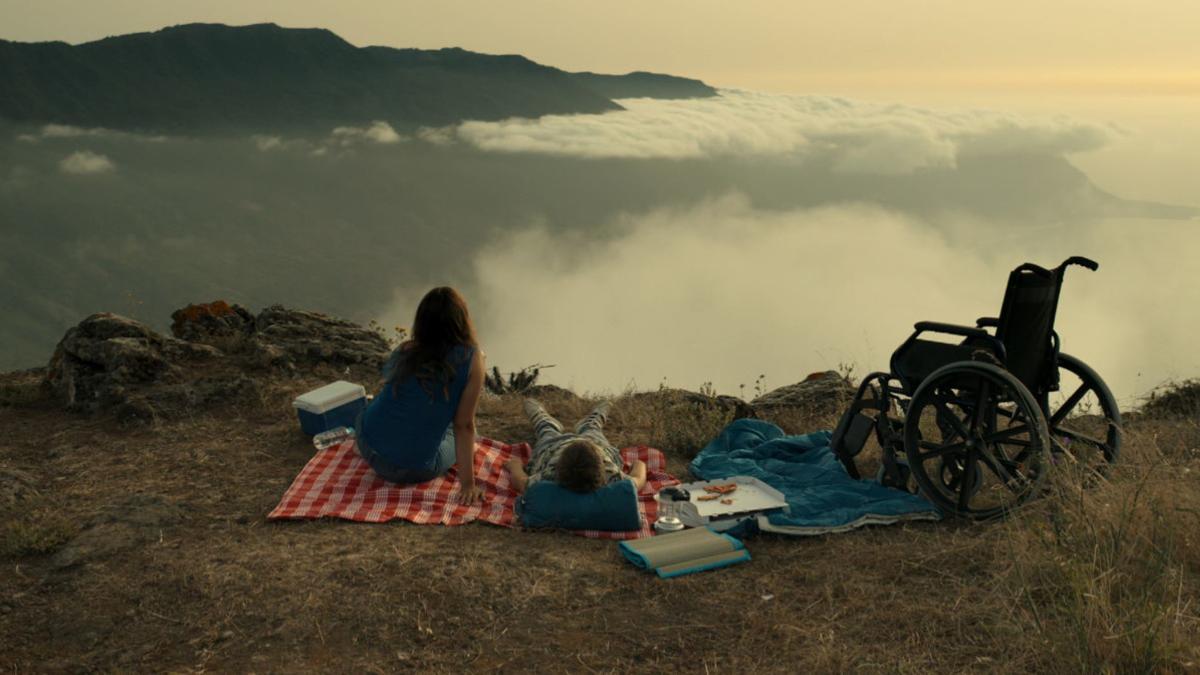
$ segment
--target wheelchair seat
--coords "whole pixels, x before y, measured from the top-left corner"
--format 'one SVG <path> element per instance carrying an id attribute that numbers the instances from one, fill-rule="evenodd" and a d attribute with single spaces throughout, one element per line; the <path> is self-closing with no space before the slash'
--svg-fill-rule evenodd
<path id="1" fill-rule="evenodd" d="M 1053 328 L 1065 269 L 1071 265 L 1079 265 L 1095 270 L 1099 264 L 1085 258 L 1073 256 L 1056 268 L 1048 269 L 1027 262 L 1010 272 L 999 318 L 980 318 L 974 328 L 928 321 L 916 323 L 914 332 L 893 354 L 890 366 L 906 392 L 914 392 L 927 377 L 938 369 L 952 363 L 967 360 L 984 360 L 1004 367 L 1038 398 L 1057 389 L 1056 357 L 1059 339 Z M 956 345 L 921 338 L 929 332 L 964 337 Z M 990 335 L 985 329 L 990 327 L 996 329 Z"/>

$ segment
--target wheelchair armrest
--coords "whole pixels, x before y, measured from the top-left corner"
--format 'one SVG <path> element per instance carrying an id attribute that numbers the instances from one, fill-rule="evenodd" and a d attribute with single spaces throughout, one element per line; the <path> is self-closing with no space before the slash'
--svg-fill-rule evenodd
<path id="1" fill-rule="evenodd" d="M 976 322 L 976 326 L 980 328 L 993 327 L 998 327 L 999 319 L 996 317 L 980 317 Z"/>
<path id="2" fill-rule="evenodd" d="M 920 321 L 913 326 L 917 333 L 926 332 L 934 332 L 955 335 L 959 335 L 965 337 L 991 337 L 988 333 L 981 328 L 929 321 Z"/>
<path id="3" fill-rule="evenodd" d="M 924 321 L 914 324 L 915 332 L 910 336 L 909 341 L 915 340 L 922 332 L 935 332 L 978 339 L 988 344 L 992 349 L 995 356 L 1003 363 L 1007 360 L 1006 348 L 1000 340 L 980 327 L 972 327 L 929 321 Z"/>

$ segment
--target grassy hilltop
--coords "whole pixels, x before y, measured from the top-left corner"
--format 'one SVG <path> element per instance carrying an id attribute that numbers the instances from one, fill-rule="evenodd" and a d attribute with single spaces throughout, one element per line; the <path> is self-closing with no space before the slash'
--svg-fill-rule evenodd
<path id="1" fill-rule="evenodd" d="M 0 576 L 0 667 L 15 670 L 291 671 L 510 670 L 749 672 L 870 670 L 912 672 L 1187 671 L 1199 664 L 1200 494 L 1200 388 L 1194 383 L 1172 387 L 1128 415 L 1123 459 L 1104 484 L 1083 492 L 1064 487 L 1004 522 L 913 524 L 811 538 L 760 536 L 748 540 L 752 563 L 664 582 L 634 569 L 619 557 L 615 544 L 558 533 L 508 530 L 481 524 L 453 528 L 335 522 L 267 523 L 265 516 L 313 451 L 296 426 L 289 400 L 297 393 L 348 374 L 343 366 L 319 365 L 286 372 L 245 367 L 251 382 L 225 399 L 131 422 L 112 412 L 66 413 L 35 370 L 0 375 L 0 557 L 7 572 Z M 673 472 L 683 477 L 688 459 L 735 414 L 733 407 L 677 390 L 623 394 L 615 403 L 609 429 L 616 444 L 646 443 L 666 451 Z M 479 416 L 479 433 L 512 442 L 529 439 L 518 394 L 486 395 Z M 831 427 L 838 405 L 759 411 L 791 433 Z M 585 413 L 589 401 L 565 390 L 543 389 L 540 395 L 552 411 L 568 418 Z M 371 368 L 352 366 L 348 378 L 373 383 Z"/>

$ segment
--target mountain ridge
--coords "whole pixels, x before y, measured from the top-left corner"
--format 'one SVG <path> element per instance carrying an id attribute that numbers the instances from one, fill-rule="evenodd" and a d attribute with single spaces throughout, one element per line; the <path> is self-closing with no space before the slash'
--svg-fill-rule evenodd
<path id="1" fill-rule="evenodd" d="M 384 120 L 400 128 L 449 124 L 468 119 L 492 120 L 553 114 L 598 113 L 622 108 L 613 98 L 714 96 L 716 91 L 698 80 L 641 72 L 619 75 L 571 73 L 516 55 L 489 55 L 454 47 L 432 50 L 378 46 L 357 47 L 325 28 L 284 28 L 272 23 L 233 26 L 196 23 L 167 27 L 156 31 L 114 36 L 75 45 L 59 41 L 28 43 L 0 40 L 0 117 L 20 123 L 55 123 L 133 131 L 202 133 L 325 130 L 333 126 Z"/>

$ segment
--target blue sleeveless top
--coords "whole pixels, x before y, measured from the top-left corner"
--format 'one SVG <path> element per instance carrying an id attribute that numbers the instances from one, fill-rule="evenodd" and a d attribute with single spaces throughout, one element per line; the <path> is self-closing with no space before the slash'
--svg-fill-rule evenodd
<path id="1" fill-rule="evenodd" d="M 398 468 L 409 469 L 428 468 L 434 461 L 441 441 L 456 414 L 471 368 L 475 348 L 462 345 L 451 348 L 448 359 L 456 371 L 448 388 L 449 396 L 448 400 L 439 383 L 432 384 L 433 395 L 426 391 L 415 376 L 393 384 L 392 380 L 407 353 L 398 348 L 393 353 L 384 369 L 384 375 L 388 381 L 362 414 L 358 436 L 371 449 Z"/>

